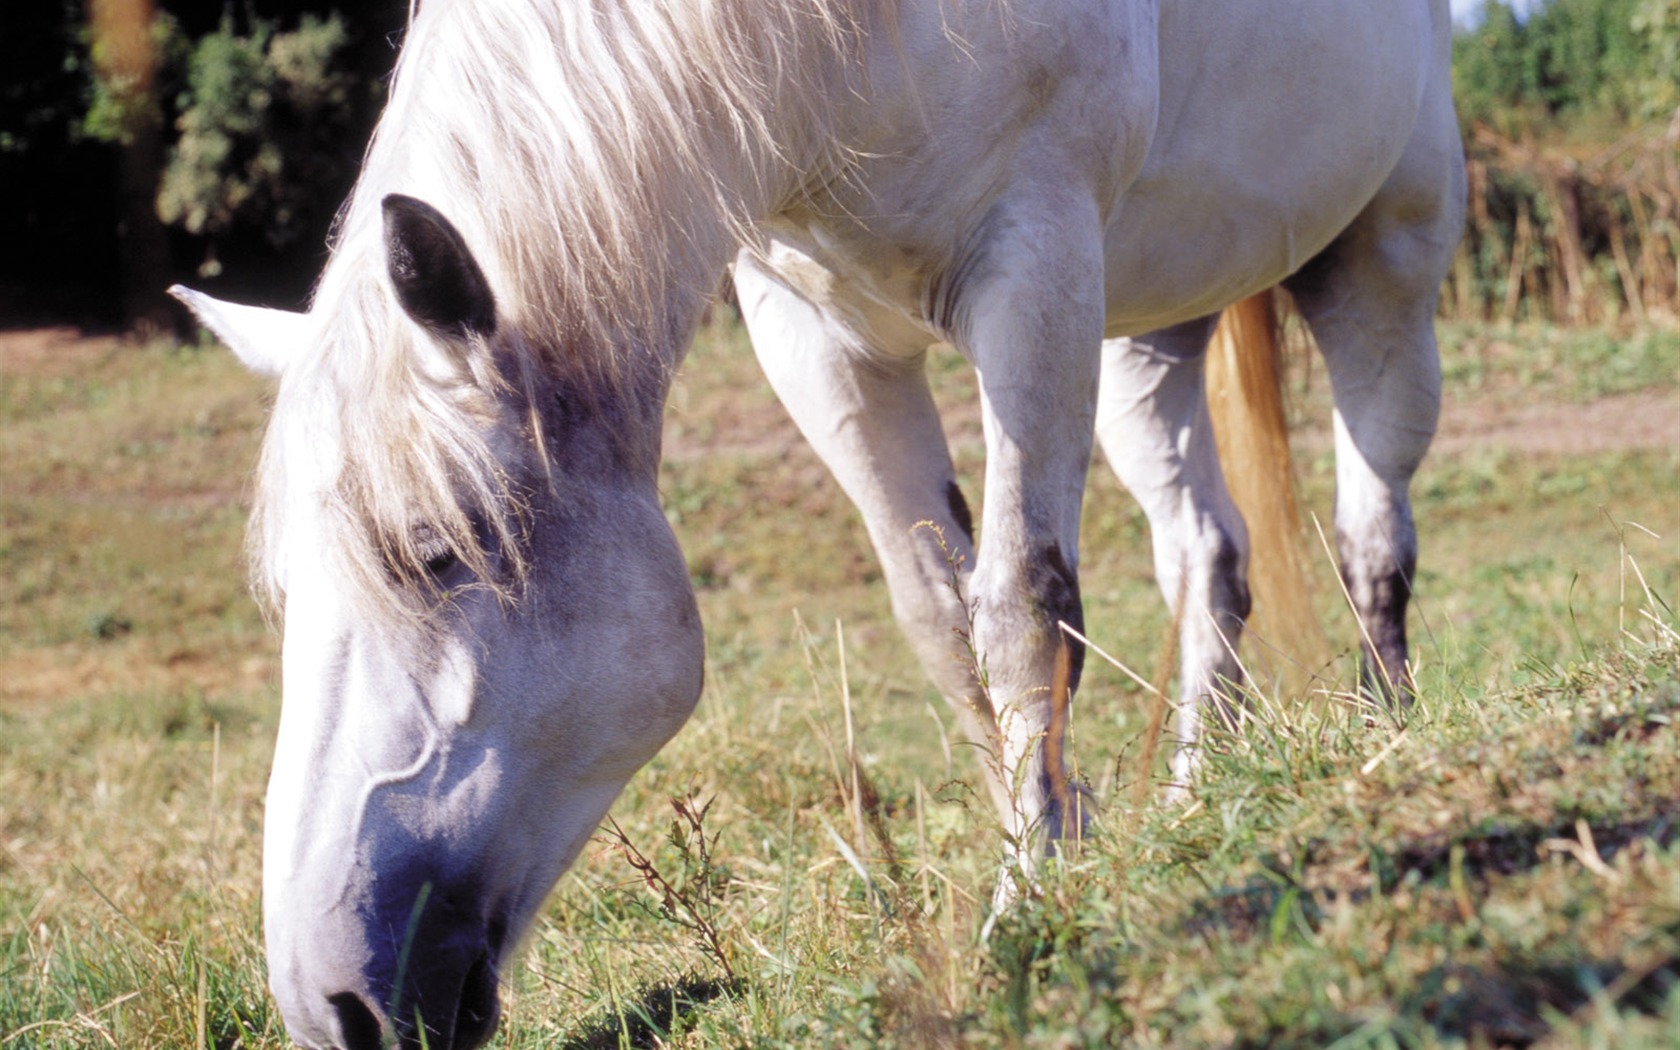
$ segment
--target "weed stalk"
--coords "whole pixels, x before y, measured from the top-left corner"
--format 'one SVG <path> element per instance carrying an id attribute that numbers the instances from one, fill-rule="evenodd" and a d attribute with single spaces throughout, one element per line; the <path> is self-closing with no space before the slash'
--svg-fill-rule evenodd
<path id="1" fill-rule="evenodd" d="M 683 859 L 684 876 L 675 882 L 638 848 L 612 817 L 608 817 L 608 837 L 659 902 L 655 911 L 663 919 L 689 932 L 696 940 L 705 955 L 718 965 L 731 987 L 739 983 L 717 920 L 719 905 L 716 895 L 718 878 L 713 858 L 717 832 L 708 836 L 705 821 L 714 800 L 700 804 L 692 792 L 685 797 L 672 796 L 669 800 L 678 818 L 672 821 L 669 840 Z"/>

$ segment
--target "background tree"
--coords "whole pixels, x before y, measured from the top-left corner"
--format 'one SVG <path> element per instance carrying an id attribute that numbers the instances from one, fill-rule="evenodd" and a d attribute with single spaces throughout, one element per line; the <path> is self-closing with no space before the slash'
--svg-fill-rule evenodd
<path id="1" fill-rule="evenodd" d="M 1507 0 L 1485 0 L 1473 25 L 1454 39 L 1455 92 L 1463 120 L 1496 126 L 1512 134 L 1612 137 L 1633 125 L 1668 118 L 1680 101 L 1680 0 L 1550 0 L 1524 21 Z"/>
<path id="2" fill-rule="evenodd" d="M 1522 20 L 1507 2 L 1487 0 L 1476 25 L 1455 38 L 1455 88 L 1470 160 L 1471 212 L 1466 247 L 1450 283 L 1449 298 L 1458 314 L 1510 321 L 1528 318 L 1567 322 L 1672 319 L 1680 315 L 1680 61 L 1680 0 L 1552 0 Z"/>
<path id="3" fill-rule="evenodd" d="M 322 0 L 154 0 L 118 0 L 39 0 L 10 6 L 0 44 L 0 185 L 8 192 L 8 206 L 0 210 L 0 242 L 14 249 L 0 254 L 0 324 L 72 320 L 100 325 L 144 322 L 170 280 L 189 276 L 221 294 L 291 306 L 301 305 L 319 269 L 336 204 L 346 195 L 376 115 L 408 7 L 406 0 L 379 0 L 339 13 Z M 137 38 L 151 50 L 150 75 L 121 63 L 134 61 L 137 22 L 150 28 Z"/>
<path id="4" fill-rule="evenodd" d="M 0 49 L 0 185 L 8 193 L 0 228 L 0 323 L 50 320 L 125 323 L 156 319 L 157 296 L 172 278 L 191 278 L 219 295 L 294 307 L 302 304 L 322 263 L 335 209 L 347 193 L 374 122 L 408 11 L 408 0 L 382 0 L 335 9 L 330 0 L 31 0 L 8 5 Z M 1661 309 L 1680 249 L 1680 0 L 1553 0 L 1539 4 L 1484 0 L 1477 21 L 1454 38 L 1455 89 L 1472 158 L 1472 244 L 1451 290 L 1452 310 L 1510 318 L 1530 305 L 1562 320 Z M 1623 304 L 1581 311 L 1568 304 L 1596 288 Z"/>
<path id="5" fill-rule="evenodd" d="M 23 318 L 52 315 L 68 309 L 76 297 L 66 290 L 87 283 L 113 293 L 116 286 L 115 152 L 81 134 L 91 76 L 81 0 L 9 4 L 0 36 L 0 153 L 0 186 L 6 190 L 6 206 L 0 209 L 0 263 L 0 316 Z"/>
<path id="6" fill-rule="evenodd" d="M 236 32 L 231 17 L 192 46 L 186 65 L 186 87 L 176 100 L 178 137 L 170 151 L 156 203 L 161 219 L 205 240 L 207 253 L 198 270 L 202 277 L 221 273 L 218 248 L 241 235 L 258 237 L 281 253 L 326 226 L 354 174 L 357 152 L 345 148 L 357 132 L 356 79 L 346 65 L 348 29 L 337 13 L 324 19 L 306 13 L 296 30 L 282 31 L 274 21 L 252 18 L 245 33 Z"/>

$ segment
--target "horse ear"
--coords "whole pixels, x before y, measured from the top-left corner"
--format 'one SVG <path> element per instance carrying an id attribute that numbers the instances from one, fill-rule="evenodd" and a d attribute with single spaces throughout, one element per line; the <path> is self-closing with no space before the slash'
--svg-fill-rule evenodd
<path id="1" fill-rule="evenodd" d="M 402 307 L 415 321 L 445 336 L 490 335 L 496 324 L 494 298 L 486 278 L 458 230 L 439 211 L 419 199 L 393 193 L 382 200 L 388 272 Z"/>
<path id="2" fill-rule="evenodd" d="M 306 314 L 282 310 L 229 303 L 176 284 L 168 290 L 171 295 L 187 306 L 203 325 L 232 350 L 246 367 L 261 375 L 278 378 L 287 363 L 296 356 L 305 336 Z"/>

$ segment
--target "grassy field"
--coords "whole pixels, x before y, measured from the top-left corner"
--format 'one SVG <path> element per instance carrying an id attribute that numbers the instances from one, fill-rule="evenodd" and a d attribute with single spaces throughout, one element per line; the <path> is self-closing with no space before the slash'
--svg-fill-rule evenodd
<path id="1" fill-rule="evenodd" d="M 760 1046 L 1676 1047 L 1680 1039 L 1680 621 L 1665 602 L 1680 595 L 1680 444 L 1662 437 L 1680 402 L 1680 336 L 1448 329 L 1449 430 L 1415 487 L 1424 553 L 1414 625 L 1422 698 L 1403 726 L 1354 706 L 1339 690 L 1353 663 L 1343 651 L 1313 696 L 1261 695 L 1245 733 L 1222 737 L 1190 804 L 1171 806 L 1137 792 L 1148 696 L 1118 671 L 1092 659 L 1074 717 L 1072 754 L 1103 807 L 1095 836 L 1047 875 L 1040 893 L 978 940 L 1001 849 L 971 754 L 897 635 L 861 525 L 775 406 L 737 329 L 722 323 L 705 333 L 672 400 L 664 491 L 696 581 L 709 635 L 708 691 L 693 722 L 613 807 L 623 840 L 606 835 L 562 881 L 513 974 L 499 1047 Z M 0 1047 L 283 1047 L 279 1018 L 265 996 L 258 914 L 261 795 L 278 707 L 277 640 L 244 592 L 239 533 L 266 393 L 214 346 L 140 346 L 42 333 L 0 336 Z M 1169 626 L 1153 588 L 1143 519 L 1099 463 L 1092 471 L 1082 571 L 1091 638 L 1150 676 Z M 1332 494 L 1321 374 L 1301 371 L 1299 469 L 1308 508 L 1327 521 Z M 932 361 L 972 497 L 980 458 L 971 380 L 949 353 Z M 1356 638 L 1325 563 L 1319 569 L 1324 619 L 1339 643 Z M 848 797 L 853 760 L 874 791 L 868 808 Z"/>

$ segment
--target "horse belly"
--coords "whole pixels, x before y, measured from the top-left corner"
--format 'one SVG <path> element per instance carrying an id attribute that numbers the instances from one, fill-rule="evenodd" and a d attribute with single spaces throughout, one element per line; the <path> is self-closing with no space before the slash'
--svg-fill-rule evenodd
<path id="1" fill-rule="evenodd" d="M 1258 0 L 1223 6 L 1216 25 L 1193 0 L 1163 4 L 1161 30 L 1161 116 L 1148 159 L 1104 237 L 1109 337 L 1140 334 L 1217 311 L 1239 298 L 1275 284 L 1312 258 L 1353 221 L 1387 179 L 1411 137 L 1428 77 L 1447 75 L 1433 56 L 1439 5 L 1420 0 L 1305 0 L 1286 5 Z"/>

